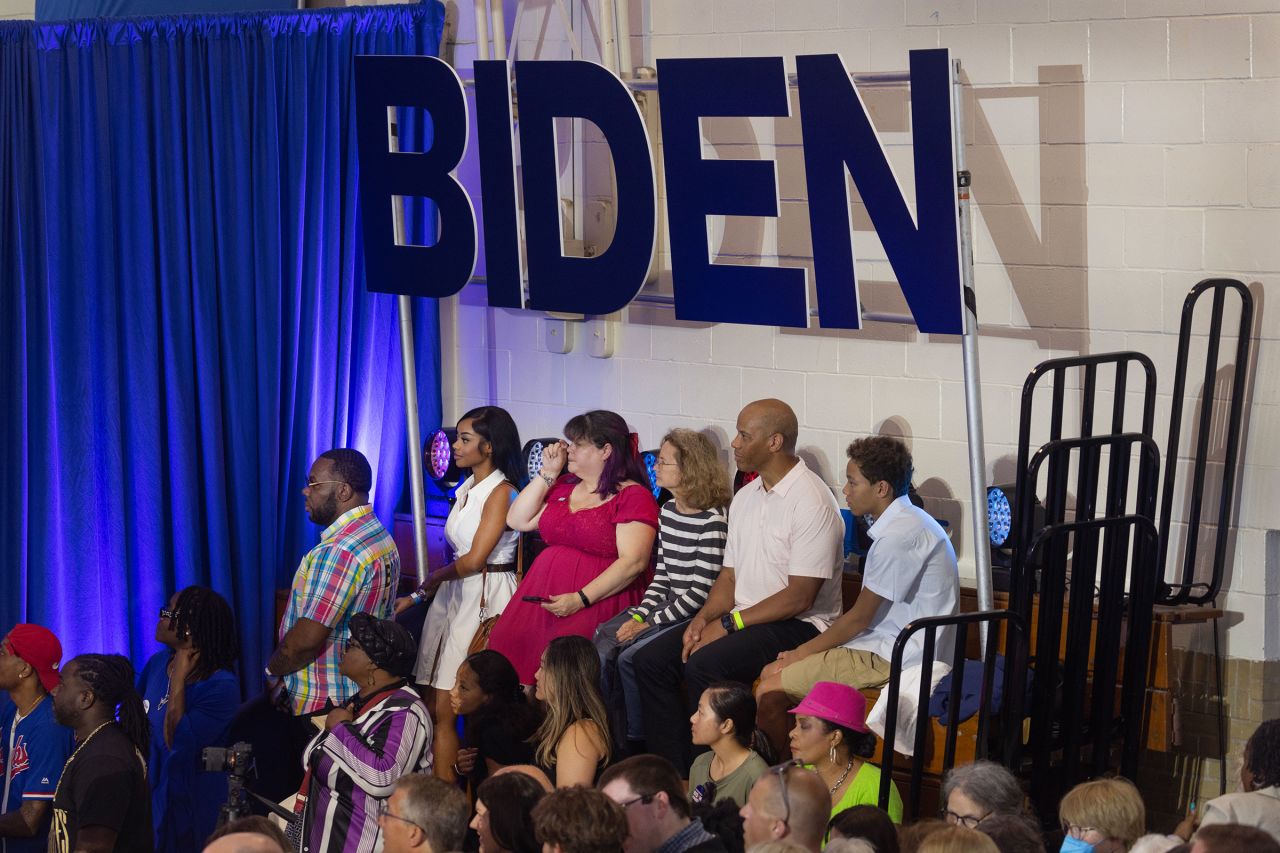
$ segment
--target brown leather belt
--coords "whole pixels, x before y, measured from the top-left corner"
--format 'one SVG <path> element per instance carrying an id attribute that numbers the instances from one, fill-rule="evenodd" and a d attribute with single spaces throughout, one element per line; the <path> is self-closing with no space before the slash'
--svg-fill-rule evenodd
<path id="1" fill-rule="evenodd" d="M 487 571 L 494 572 L 512 572 L 516 571 L 517 565 L 514 561 L 509 563 L 495 564 L 488 564 L 486 567 Z"/>

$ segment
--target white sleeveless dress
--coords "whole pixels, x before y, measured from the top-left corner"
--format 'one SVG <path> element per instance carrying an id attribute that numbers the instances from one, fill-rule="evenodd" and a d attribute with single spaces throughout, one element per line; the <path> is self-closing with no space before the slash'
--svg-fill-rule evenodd
<path id="1" fill-rule="evenodd" d="M 450 690 L 455 684 L 457 669 L 466 657 L 469 646 L 479 625 L 482 584 L 485 592 L 487 616 L 496 616 L 504 610 L 517 585 L 516 572 L 491 572 L 442 583 L 431 604 L 424 624 L 415 672 L 417 681 L 442 690 Z M 455 559 L 469 552 L 481 519 L 483 508 L 492 491 L 505 481 L 502 471 L 496 470 L 478 484 L 470 475 L 456 491 L 456 500 L 445 523 L 445 534 Z M 519 533 L 509 529 L 504 532 L 486 560 L 490 564 L 514 563 Z"/>

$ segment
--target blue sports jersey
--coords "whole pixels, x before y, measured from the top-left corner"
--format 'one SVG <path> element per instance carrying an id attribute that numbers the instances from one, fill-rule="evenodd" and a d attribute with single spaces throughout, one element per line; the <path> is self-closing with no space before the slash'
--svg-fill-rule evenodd
<path id="1" fill-rule="evenodd" d="M 53 717 L 51 697 L 45 696 L 27 716 L 14 723 L 18 711 L 10 701 L 0 712 L 0 765 L 3 769 L 4 786 L 0 812 L 7 813 L 18 811 L 25 799 L 51 802 L 63 768 L 74 747 L 74 734 L 72 730 L 57 723 Z M 34 853 L 47 850 L 49 821 L 48 816 L 35 838 L 2 838 L 4 853 Z"/>
<path id="2" fill-rule="evenodd" d="M 156 834 L 156 853 L 182 853 L 201 849 L 207 837 L 214 830 L 220 808 L 227 798 L 227 773 L 205 773 L 199 769 L 200 753 L 205 747 L 226 745 L 230 723 L 239 706 L 240 692 L 237 677 L 227 670 L 221 670 L 204 680 L 187 685 L 185 692 L 185 713 L 174 732 L 172 749 L 164 741 L 164 721 L 169 692 L 168 664 L 173 652 L 161 650 L 147 662 L 139 679 L 139 692 L 143 697 L 151 732 L 148 780 L 152 789 L 152 817 Z"/>

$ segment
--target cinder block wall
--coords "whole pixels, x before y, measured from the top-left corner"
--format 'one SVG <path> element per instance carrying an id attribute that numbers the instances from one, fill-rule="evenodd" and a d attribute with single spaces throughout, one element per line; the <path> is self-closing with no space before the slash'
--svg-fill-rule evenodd
<path id="1" fill-rule="evenodd" d="M 1280 321 L 1264 297 L 1280 271 L 1280 9 L 1273 0 L 939 0 L 652 0 L 633 4 L 634 63 L 666 57 L 776 55 L 839 51 L 851 71 L 904 70 L 909 48 L 950 47 L 964 67 L 966 151 L 973 177 L 975 262 L 989 483 L 1011 480 L 1021 382 L 1035 363 L 1062 355 L 1135 348 L 1153 358 L 1158 372 L 1157 442 L 1164 449 L 1182 298 L 1192 285 L 1208 276 L 1236 276 L 1252 286 L 1261 308 L 1235 533 L 1223 605 L 1231 756 L 1260 720 L 1280 710 L 1267 685 L 1280 658 L 1280 620 L 1275 619 L 1280 558 L 1265 537 L 1280 528 Z M 665 308 L 633 306 L 616 317 L 617 348 L 612 359 L 591 358 L 581 342 L 565 356 L 547 351 L 547 317 L 486 307 L 480 287 L 444 302 L 447 418 L 484 402 L 508 406 L 526 436 L 557 434 L 567 417 L 592 406 L 618 409 L 651 447 L 670 426 L 708 430 L 727 450 L 737 409 L 751 399 L 774 395 L 791 403 L 801 418 L 801 454 L 836 488 L 842 478 L 845 443 L 860 434 L 889 433 L 906 437 L 916 458 L 917 482 L 932 512 L 950 522 L 966 574 L 973 564 L 960 346 L 958 340 L 876 323 L 851 333 L 681 323 Z M 778 220 L 711 221 L 712 249 L 720 263 L 811 265 L 798 120 L 705 121 L 708 156 L 777 159 L 781 210 Z M 1192 799 L 1216 792 L 1216 728 L 1208 627 L 1177 629 L 1176 685 L 1184 737 L 1179 753 L 1151 758 L 1154 821 L 1167 822 Z M 864 211 L 855 205 L 855 243 L 869 310 L 902 310 L 903 301 Z M 873 90 L 865 94 L 905 192 L 912 192 L 909 114 L 902 90 Z M 522 58 L 570 56 L 554 4 L 529 4 L 513 39 Z M 470 3 L 460 10 L 459 66 L 471 61 Z M 595 7 L 589 3 L 578 28 L 588 59 L 600 55 L 590 36 Z M 588 180 L 589 194 L 608 179 L 603 171 Z M 669 293 L 669 272 L 656 288 Z"/>

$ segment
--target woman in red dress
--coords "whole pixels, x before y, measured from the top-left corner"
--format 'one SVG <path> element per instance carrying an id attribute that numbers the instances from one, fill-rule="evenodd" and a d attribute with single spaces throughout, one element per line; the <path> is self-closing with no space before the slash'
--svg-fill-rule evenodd
<path id="1" fill-rule="evenodd" d="M 509 509 L 507 525 L 522 532 L 537 529 L 547 545 L 529 569 L 491 633 L 489 647 L 505 655 L 514 665 L 522 683 L 531 684 L 545 646 L 555 637 L 569 635 L 592 636 L 597 626 L 641 600 L 658 524 L 658 507 L 646 484 L 648 479 L 623 419 L 611 411 L 595 410 L 572 418 L 563 429 L 567 439 L 544 449 L 542 471 L 523 489 Z"/>

